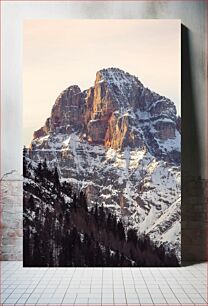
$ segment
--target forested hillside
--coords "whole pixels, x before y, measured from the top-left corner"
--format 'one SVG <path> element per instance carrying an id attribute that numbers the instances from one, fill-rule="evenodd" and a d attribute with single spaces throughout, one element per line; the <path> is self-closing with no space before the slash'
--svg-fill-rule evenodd
<path id="1" fill-rule="evenodd" d="M 47 161 L 36 163 L 30 159 L 24 150 L 24 166 L 23 170 L 24 174 L 24 266 L 84 266 L 88 267 L 105 266 L 109 267 L 128 266 L 178 266 L 178 261 L 176 257 L 172 252 L 167 254 L 163 246 L 157 247 L 147 236 L 143 235 L 138 236 L 137 231 L 132 228 L 127 228 L 117 216 L 112 214 L 102 205 L 97 204 L 89 207 L 84 193 L 81 191 L 77 194 L 73 191 L 73 187 L 65 181 L 60 181 L 57 168 L 52 169 L 47 166 Z"/>

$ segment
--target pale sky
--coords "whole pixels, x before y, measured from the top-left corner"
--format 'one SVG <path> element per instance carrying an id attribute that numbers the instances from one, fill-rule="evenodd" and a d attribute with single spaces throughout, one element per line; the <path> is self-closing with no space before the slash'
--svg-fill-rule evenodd
<path id="1" fill-rule="evenodd" d="M 28 145 L 32 139 L 33 131 L 39 129 L 50 115 L 51 110 L 57 96 L 68 86 L 76 84 L 83 90 L 88 88 L 94 84 L 96 72 L 102 68 L 117 67 L 137 76 L 143 85 L 158 93 L 171 99 L 176 105 L 179 115 L 180 113 L 180 84 L 181 80 L 180 57 L 180 31 L 181 25 L 179 20 L 112 20 L 86 20 L 32 20 L 24 21 L 23 46 L 23 108 L 24 144 Z"/>

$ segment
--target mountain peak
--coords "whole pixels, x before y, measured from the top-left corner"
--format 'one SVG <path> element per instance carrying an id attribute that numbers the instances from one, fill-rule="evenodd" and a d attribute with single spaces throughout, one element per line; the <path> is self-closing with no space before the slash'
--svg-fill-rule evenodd
<path id="1" fill-rule="evenodd" d="M 82 92 L 77 85 L 73 85 L 64 90 L 57 98 L 51 112 L 51 117 L 47 119 L 45 125 L 34 133 L 34 140 L 49 135 L 69 135 L 74 132 L 80 135 L 81 139 L 86 139 L 90 145 L 102 145 L 106 148 L 119 149 L 123 150 L 127 147 L 135 147 L 139 148 L 146 147 L 154 155 L 161 158 L 177 161 L 179 160 L 179 147 L 178 140 L 180 131 L 174 103 L 168 99 L 157 94 L 142 85 L 138 78 L 118 68 L 113 67 L 100 70 L 96 73 L 95 85 Z M 169 143 L 168 152 L 163 151 L 165 147 L 163 144 L 166 140 Z"/>
<path id="2" fill-rule="evenodd" d="M 124 71 L 124 70 L 114 67 L 109 67 L 111 68 L 106 68 L 99 70 L 96 74 L 96 79 L 95 83 L 98 82 L 105 81 L 108 83 L 112 83 L 121 85 L 122 83 L 126 85 L 129 83 L 134 83 L 138 85 L 143 86 L 136 76 L 132 75 L 129 73 Z"/>
<path id="3" fill-rule="evenodd" d="M 97 202 L 110 209 L 112 213 L 125 218 L 126 222 L 142 233 L 146 233 L 159 242 L 163 241 L 178 252 L 180 245 L 179 235 L 180 229 L 179 223 L 180 217 L 179 211 L 180 205 L 180 129 L 181 123 L 176 114 L 176 109 L 174 104 L 171 100 L 152 91 L 141 84 L 138 78 L 118 68 L 110 68 L 97 71 L 95 85 L 82 92 L 76 84 L 65 89 L 56 100 L 51 113 L 44 126 L 34 133 L 30 154 L 35 162 L 47 158 L 49 165 L 57 165 L 62 179 L 71 181 L 77 189 L 81 188 L 85 191 L 88 201 L 93 205 Z"/>

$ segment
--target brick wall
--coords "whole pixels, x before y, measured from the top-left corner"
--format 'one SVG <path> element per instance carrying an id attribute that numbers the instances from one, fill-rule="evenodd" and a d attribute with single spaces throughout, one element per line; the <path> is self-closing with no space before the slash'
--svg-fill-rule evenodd
<path id="1" fill-rule="evenodd" d="M 23 230 L 22 232 L 23 226 L 23 210 L 22 197 L 23 193 L 22 182 L 21 180 L 11 181 L 13 180 L 2 180 L 1 183 L 1 206 L 0 204 L 1 214 L 0 223 L 1 237 L 0 260 L 22 260 L 22 244 Z"/>

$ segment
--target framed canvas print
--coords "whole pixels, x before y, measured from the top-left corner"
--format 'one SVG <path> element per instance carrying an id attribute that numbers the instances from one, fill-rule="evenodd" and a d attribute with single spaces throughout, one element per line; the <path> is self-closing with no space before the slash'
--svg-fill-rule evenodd
<path id="1" fill-rule="evenodd" d="M 116 19 L 83 20 L 28 20 L 24 22 L 23 92 L 24 96 L 24 135 L 23 164 L 24 186 L 23 190 L 24 266 L 79 267 L 122 267 L 179 266 L 181 259 L 181 126 L 180 103 L 180 38 L 181 24 L 179 20 L 127 20 Z"/>

